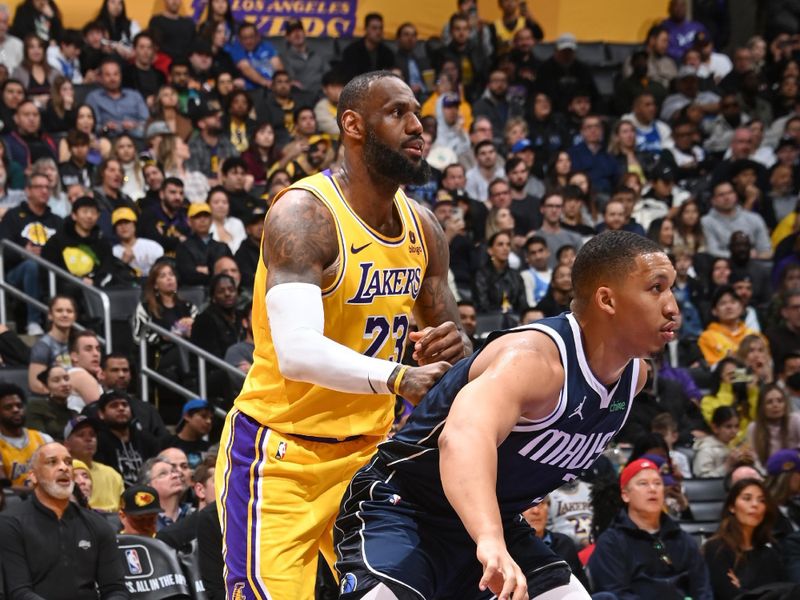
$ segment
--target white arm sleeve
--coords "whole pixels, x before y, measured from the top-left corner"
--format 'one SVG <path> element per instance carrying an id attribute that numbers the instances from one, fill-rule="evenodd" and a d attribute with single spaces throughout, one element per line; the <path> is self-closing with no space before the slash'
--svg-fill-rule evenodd
<path id="1" fill-rule="evenodd" d="M 387 382 L 398 363 L 365 356 L 324 336 L 324 312 L 320 287 L 312 284 L 296 282 L 275 285 L 266 293 L 266 304 L 273 342 L 281 374 L 288 379 L 310 383 L 343 392 L 389 394 Z"/>

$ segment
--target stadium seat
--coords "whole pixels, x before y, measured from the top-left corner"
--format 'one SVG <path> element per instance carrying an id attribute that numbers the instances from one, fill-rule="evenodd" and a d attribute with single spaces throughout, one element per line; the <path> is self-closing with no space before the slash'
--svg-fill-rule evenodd
<path id="1" fill-rule="evenodd" d="M 596 86 L 601 96 L 610 97 L 614 94 L 614 88 L 618 71 L 616 67 L 597 65 L 593 65 L 592 76 Z"/>
<path id="2" fill-rule="evenodd" d="M 606 51 L 608 64 L 613 65 L 622 65 L 628 57 L 636 50 L 642 48 L 642 44 L 610 43 L 606 43 Z"/>
<path id="3" fill-rule="evenodd" d="M 533 53 L 535 58 L 540 61 L 545 61 L 553 55 L 555 51 L 555 43 L 537 43 L 533 48 Z"/>
<path id="4" fill-rule="evenodd" d="M 691 504 L 697 502 L 719 502 L 724 500 L 726 496 L 723 484 L 723 478 L 694 478 L 683 480 L 684 492 Z"/>
<path id="5" fill-rule="evenodd" d="M 716 521 L 694 522 L 682 521 L 678 523 L 682 530 L 690 534 L 700 534 L 707 538 L 714 534 L 718 528 L 719 523 Z"/>
<path id="6" fill-rule="evenodd" d="M 14 384 L 20 387 L 27 392 L 29 392 L 28 383 L 28 369 L 25 367 L 13 367 L 11 368 L 6 368 L 0 369 L 0 381 Z"/>
<path id="7" fill-rule="evenodd" d="M 579 42 L 576 51 L 576 59 L 592 67 L 601 66 L 606 64 L 607 60 L 606 61 L 605 43 L 601 41 L 597 41 L 593 42 Z"/>
<path id="8" fill-rule="evenodd" d="M 178 289 L 178 296 L 194 304 L 198 308 L 199 312 L 206 303 L 206 288 L 202 286 L 185 286 Z"/>
<path id="9" fill-rule="evenodd" d="M 706 521 L 718 520 L 722 511 L 724 505 L 724 501 L 718 501 L 698 502 L 690 500 L 690 508 L 695 521 L 705 522 Z"/>
<path id="10" fill-rule="evenodd" d="M 476 335 L 479 337 L 484 337 L 492 332 L 503 328 L 503 313 L 494 313 L 490 314 L 476 315 Z"/>

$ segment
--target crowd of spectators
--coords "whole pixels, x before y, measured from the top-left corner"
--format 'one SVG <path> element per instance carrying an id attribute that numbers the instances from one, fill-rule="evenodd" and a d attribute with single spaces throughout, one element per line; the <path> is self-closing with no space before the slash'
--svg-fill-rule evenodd
<path id="1" fill-rule="evenodd" d="M 153 383 L 144 403 L 134 342 L 147 340 L 147 364 L 170 380 L 192 387 L 200 376 L 178 344 L 146 327 L 155 324 L 246 373 L 254 350 L 249 310 L 265 215 L 275 194 L 303 177 L 338 167 L 337 103 L 343 87 L 354 75 L 377 69 L 393 70 L 416 94 L 431 179 L 404 191 L 435 214 L 450 246 L 450 282 L 464 327 L 478 349 L 491 329 L 529 323 L 570 309 L 572 264 L 584 241 L 602 231 L 622 229 L 655 239 L 672 260 L 678 275 L 673 289 L 683 315 L 678 338 L 648 362 L 649 376 L 607 458 L 523 515 L 545 542 L 561 554 L 597 598 L 734 598 L 745 593 L 790 594 L 800 572 L 800 34 L 771 17 L 763 33 L 724 54 L 725 19 L 700 7 L 692 20 L 685 0 L 669 0 L 664 21 L 651 25 L 641 46 L 593 58 L 569 32 L 544 32 L 524 2 L 500 0 L 501 16 L 491 24 L 478 18 L 475 0 L 458 0 L 440 36 L 421 42 L 411 21 L 386 40 L 381 14 L 366 15 L 363 37 L 336 45 L 307 39 L 303 21 L 288 20 L 280 38 L 264 39 L 252 23 L 236 23 L 228 0 L 210 0 L 199 23 L 180 14 L 181 0 L 166 0 L 147 25 L 128 18 L 123 0 L 103 0 L 96 17 L 79 30 L 66 28 L 54 0 L 25 0 L 13 13 L 0 4 L 0 236 L 96 288 L 131 290 L 140 300 L 110 354 L 93 330 L 100 327 L 79 287 L 65 283 L 49 298 L 46 271 L 28 255 L 5 251 L 4 280 L 47 306 L 10 301 L 14 328 L 0 323 L 0 471 L 9 505 L 0 518 L 0 597 L 90 598 L 119 598 L 148 592 L 137 583 L 143 559 L 124 538 L 138 535 L 177 596 L 223 597 L 213 470 L 220 423 L 214 409 L 229 409 L 241 380 L 218 368 L 208 370 L 208 399 L 185 400 Z M 709 519 L 693 501 L 687 481 L 720 478 L 728 485 Z M 22 387 L 6 381 L 3 370 L 27 368 Z M 612 87 L 605 87 L 596 66 L 613 69 Z M 397 429 L 407 412 L 399 401 Z"/>

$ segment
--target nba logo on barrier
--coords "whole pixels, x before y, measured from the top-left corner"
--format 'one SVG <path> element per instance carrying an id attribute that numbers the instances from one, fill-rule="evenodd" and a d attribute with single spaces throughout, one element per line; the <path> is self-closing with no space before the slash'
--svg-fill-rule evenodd
<path id="1" fill-rule="evenodd" d="M 132 548 L 130 548 L 125 550 L 125 554 L 128 567 L 129 571 L 132 575 L 139 575 L 143 573 L 143 569 L 139 557 L 137 550 Z"/>
<path id="2" fill-rule="evenodd" d="M 357 579 L 355 575 L 351 573 L 346 573 L 342 579 L 340 589 L 340 594 L 350 593 L 356 591 L 357 583 Z"/>
<path id="3" fill-rule="evenodd" d="M 275 457 L 280 460 L 284 458 L 286 451 L 287 446 L 286 442 L 281 441 L 278 445 Z"/>

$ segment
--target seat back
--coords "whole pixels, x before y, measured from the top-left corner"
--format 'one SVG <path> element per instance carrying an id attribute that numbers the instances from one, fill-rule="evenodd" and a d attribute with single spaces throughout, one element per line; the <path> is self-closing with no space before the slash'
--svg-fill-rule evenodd
<path id="1" fill-rule="evenodd" d="M 723 483 L 723 478 L 694 478 L 683 480 L 683 486 L 684 492 L 690 503 L 698 502 L 721 501 L 725 500 L 726 494 Z"/>
<path id="2" fill-rule="evenodd" d="M 724 505 L 724 501 L 694 502 L 690 501 L 690 508 L 695 521 L 712 521 L 719 520 Z"/>

